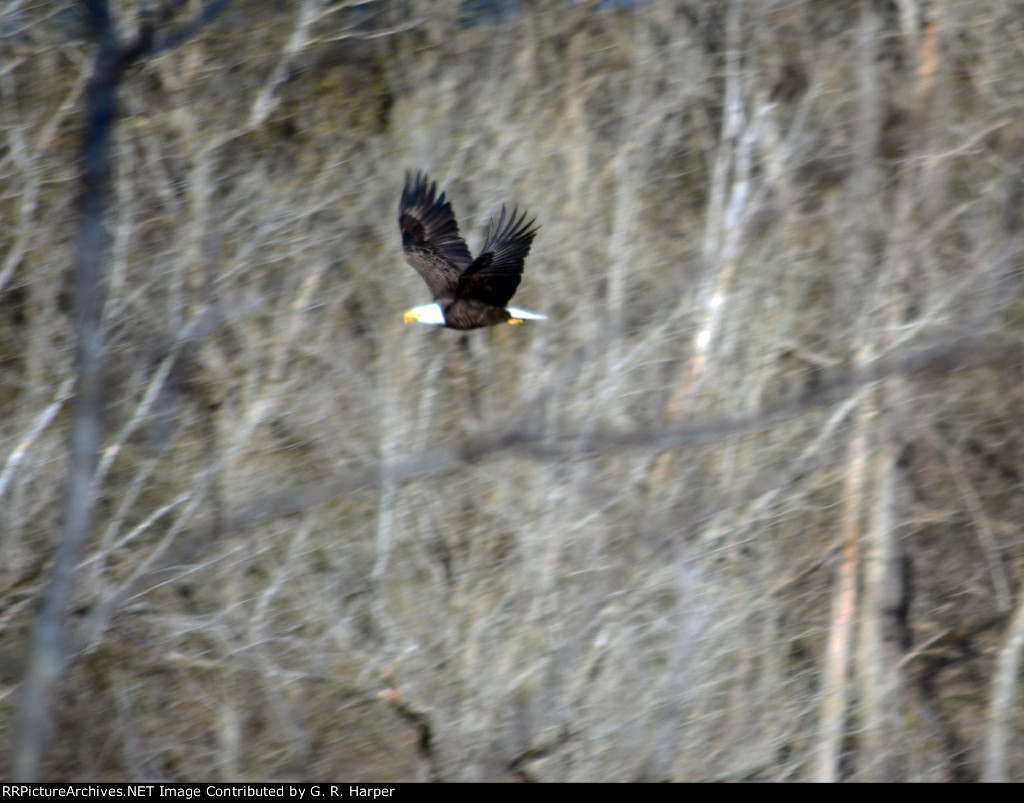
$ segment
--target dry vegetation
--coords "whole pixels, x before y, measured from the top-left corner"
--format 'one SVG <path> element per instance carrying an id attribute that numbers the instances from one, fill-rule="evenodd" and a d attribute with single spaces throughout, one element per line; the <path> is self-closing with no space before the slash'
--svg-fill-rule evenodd
<path id="1" fill-rule="evenodd" d="M 263 780 L 1024 780 L 1024 739 L 1017 689 L 1024 630 L 1024 547 L 1021 236 L 1024 195 L 1024 2 L 777 0 L 505 3 L 523 13 L 460 18 L 461 2 L 236 1 L 214 25 L 128 72 L 122 85 L 106 260 L 106 415 L 94 525 L 78 566 L 46 780 Z M 27 649 L 60 532 L 73 404 L 73 278 L 84 96 L 95 52 L 70 0 L 0 7 L 0 729 L 0 776 L 9 777 Z M 427 300 L 423 283 L 401 260 L 394 214 L 405 168 L 425 168 L 448 190 L 471 248 L 502 201 L 524 204 L 543 223 L 516 303 L 550 314 L 546 323 L 462 333 L 401 324 L 404 309 Z M 126 36 L 138 25 L 136 2 L 120 0 L 114 13 Z"/>

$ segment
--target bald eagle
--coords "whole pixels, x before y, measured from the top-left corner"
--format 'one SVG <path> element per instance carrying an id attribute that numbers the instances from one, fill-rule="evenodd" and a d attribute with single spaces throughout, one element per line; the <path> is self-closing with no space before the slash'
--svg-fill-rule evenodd
<path id="1" fill-rule="evenodd" d="M 519 285 L 525 260 L 536 232 L 535 219 L 526 223 L 526 212 L 520 215 L 516 206 L 508 216 L 503 204 L 497 223 L 490 221 L 487 236 L 479 255 L 474 259 L 459 233 L 456 220 L 444 193 L 437 195 L 436 184 L 420 171 L 413 175 L 407 172 L 399 209 L 399 222 L 405 259 L 423 278 L 432 294 L 434 303 L 416 307 L 405 313 L 404 321 L 440 325 L 459 330 L 468 330 L 503 323 L 518 324 L 526 320 L 544 320 L 547 316 L 507 306 Z"/>

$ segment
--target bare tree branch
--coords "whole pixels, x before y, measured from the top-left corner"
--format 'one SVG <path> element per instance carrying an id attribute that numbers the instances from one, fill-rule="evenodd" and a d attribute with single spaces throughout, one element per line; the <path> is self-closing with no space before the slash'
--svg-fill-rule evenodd
<path id="1" fill-rule="evenodd" d="M 77 570 L 83 547 L 92 527 L 97 492 L 96 473 L 102 440 L 105 399 L 103 306 L 105 298 L 105 262 L 109 245 L 108 214 L 113 163 L 112 138 L 118 115 L 118 93 L 125 67 L 155 49 L 148 29 L 129 49 L 121 48 L 107 0 L 81 0 L 98 47 L 86 98 L 86 116 L 82 156 L 82 186 L 79 204 L 80 219 L 75 269 L 76 398 L 72 429 L 69 470 L 63 522 L 54 564 L 42 597 L 30 648 L 14 726 L 13 777 L 21 781 L 36 781 L 52 724 L 51 710 L 56 687 L 69 654 L 65 619 L 74 589 Z M 218 0 L 205 6 L 194 20 L 173 34 L 171 44 L 181 41 L 226 7 L 226 0 Z"/>

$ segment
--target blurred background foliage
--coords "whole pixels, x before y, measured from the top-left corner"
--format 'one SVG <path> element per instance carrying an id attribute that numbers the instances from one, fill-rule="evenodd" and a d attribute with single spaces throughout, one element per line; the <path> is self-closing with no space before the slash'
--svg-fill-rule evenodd
<path id="1" fill-rule="evenodd" d="M 213 24 L 123 76 L 106 266 L 107 398 L 95 527 L 79 567 L 46 780 L 1024 780 L 1024 753 L 1017 690 L 1024 624 L 1021 218 L 1024 195 L 1024 3 L 927 0 L 669 0 L 582 2 L 552 0 L 235 0 Z M 72 277 L 83 109 L 95 47 L 72 0 L 14 2 L 0 6 L 0 715 L 2 776 L 18 733 L 10 727 L 41 591 L 60 532 L 73 381 Z M 448 194 L 471 250 L 503 202 L 528 208 L 542 224 L 515 303 L 548 314 L 548 322 L 465 333 L 402 325 L 402 311 L 430 299 L 401 254 L 395 214 L 405 169 L 426 169 Z M 150 4 L 114 2 L 118 31 L 130 37 Z"/>

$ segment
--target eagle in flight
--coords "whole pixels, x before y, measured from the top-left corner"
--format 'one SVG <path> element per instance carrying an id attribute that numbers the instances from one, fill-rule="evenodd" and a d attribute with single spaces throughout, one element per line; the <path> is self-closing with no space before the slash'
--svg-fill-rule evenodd
<path id="1" fill-rule="evenodd" d="M 459 233 L 456 220 L 444 193 L 437 195 L 435 185 L 423 172 L 407 173 L 399 207 L 399 222 L 405 259 L 424 279 L 433 297 L 433 303 L 416 307 L 405 313 L 404 321 L 440 325 L 459 330 L 468 330 L 503 323 L 518 324 L 526 320 L 545 320 L 546 316 L 525 310 L 507 306 L 520 282 L 525 260 L 537 231 L 534 220 L 526 221 L 526 213 L 519 215 L 516 206 L 508 216 L 503 204 L 497 223 L 492 219 L 489 223 L 487 236 L 478 256 L 474 259 Z"/>

